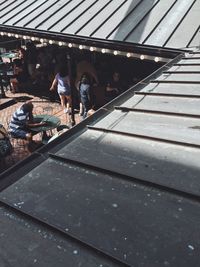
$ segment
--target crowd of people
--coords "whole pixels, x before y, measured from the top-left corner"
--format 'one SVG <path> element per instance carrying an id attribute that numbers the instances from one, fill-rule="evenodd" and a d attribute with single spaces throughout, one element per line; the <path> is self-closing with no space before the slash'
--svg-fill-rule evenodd
<path id="1" fill-rule="evenodd" d="M 17 57 L 12 61 L 13 70 L 13 74 L 10 80 L 11 90 L 12 93 L 20 92 L 31 87 L 30 84 L 40 88 L 49 88 L 49 93 L 50 97 L 57 95 L 59 98 L 64 113 L 70 114 L 71 112 L 72 99 L 71 94 L 73 89 L 73 100 L 76 106 L 78 103 L 79 114 L 82 118 L 86 118 L 89 110 L 94 110 L 105 103 L 110 101 L 127 89 L 122 81 L 120 73 L 117 69 L 106 68 L 103 62 L 96 64 L 86 57 L 80 56 L 78 53 L 73 55 L 73 62 L 70 67 L 69 71 L 69 67 L 66 50 L 62 50 L 51 46 L 36 48 L 35 43 L 28 41 L 25 48 L 18 46 L 15 50 Z M 102 101 L 99 101 L 98 96 L 101 95 Z"/>
<path id="2" fill-rule="evenodd" d="M 120 72 L 115 68 L 109 70 L 103 61 L 100 62 L 99 67 L 95 66 L 94 62 L 86 57 L 83 57 L 78 54 L 74 56 L 73 61 L 70 66 L 66 51 L 51 47 L 44 47 L 36 48 L 35 44 L 30 41 L 26 43 L 26 47 L 19 46 L 15 49 L 16 57 L 12 60 L 13 74 L 10 80 L 11 88 L 11 92 L 15 93 L 23 91 L 23 88 L 29 84 L 41 85 L 41 83 L 48 87 L 49 95 L 53 94 L 58 96 L 64 113 L 68 116 L 70 116 L 72 112 L 72 101 L 75 101 L 79 112 L 80 120 L 84 119 L 94 113 L 99 106 L 96 92 L 101 90 L 101 94 L 103 97 L 103 104 L 104 104 L 114 99 L 127 89 L 121 77 Z M 37 123 L 33 121 L 33 103 L 29 101 L 25 103 L 14 112 L 10 120 L 9 127 L 9 133 L 14 138 L 19 138 L 27 140 L 29 143 L 32 142 L 33 133 L 30 129 L 34 127 L 45 125 L 45 123 Z M 72 97 L 72 89 L 73 91 L 73 100 Z"/>
<path id="3" fill-rule="evenodd" d="M 55 100 L 59 100 L 64 114 L 66 114 L 67 122 L 71 122 L 71 126 L 65 125 L 67 129 L 73 126 L 74 111 L 78 112 L 79 117 L 78 122 L 93 114 L 98 108 L 111 101 L 127 90 L 127 89 L 152 72 L 152 68 L 157 68 L 157 66 L 144 65 L 142 61 L 136 62 L 123 57 L 118 57 L 111 55 L 105 55 L 101 53 L 87 51 L 74 48 L 61 47 L 54 45 L 38 47 L 32 41 L 26 41 L 23 45 L 21 43 L 11 51 L 16 56 L 5 63 L 0 54 L 0 63 L 1 73 L 4 73 L 7 66 L 12 69 L 12 74 L 9 81 L 12 93 L 25 92 L 41 96 L 48 96 L 50 101 Z M 45 130 L 45 121 L 38 122 L 33 119 L 33 103 L 29 101 L 24 103 L 21 107 L 17 108 L 9 120 L 8 131 L 6 131 L 4 126 L 0 124 L 0 163 L 1 161 L 1 154 L 7 155 L 12 152 L 12 146 L 9 142 L 9 137 L 26 140 L 30 145 L 33 141 L 33 136 L 37 130 L 35 126 Z M 57 132 L 57 137 L 60 133 L 56 126 Z M 46 131 L 42 131 L 44 137 Z"/>

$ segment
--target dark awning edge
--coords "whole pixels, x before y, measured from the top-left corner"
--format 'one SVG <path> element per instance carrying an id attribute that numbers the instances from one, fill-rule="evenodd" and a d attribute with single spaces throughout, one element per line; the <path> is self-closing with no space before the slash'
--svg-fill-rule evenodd
<path id="1" fill-rule="evenodd" d="M 32 29 L 25 29 L 20 27 L 6 26 L 0 25 L 0 32 L 15 34 L 32 37 L 63 42 L 69 42 L 74 43 L 80 45 L 100 47 L 101 48 L 118 50 L 123 51 L 135 53 L 144 53 L 147 55 L 151 55 L 158 56 L 170 59 L 175 57 L 179 53 L 188 52 L 188 50 L 175 49 L 171 48 L 164 48 L 157 46 L 139 45 L 141 44 L 128 42 L 101 39 L 92 37 L 79 36 L 70 34 L 64 34 L 55 32 L 51 32 L 42 30 L 43 31 Z"/>

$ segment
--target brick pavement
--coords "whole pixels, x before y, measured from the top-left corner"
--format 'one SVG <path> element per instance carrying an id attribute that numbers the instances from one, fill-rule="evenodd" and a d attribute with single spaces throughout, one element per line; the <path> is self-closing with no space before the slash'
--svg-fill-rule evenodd
<path id="1" fill-rule="evenodd" d="M 33 102 L 34 106 L 33 113 L 35 114 L 48 113 L 56 116 L 60 118 L 62 124 L 68 124 L 69 122 L 67 118 L 66 114 L 64 114 L 60 104 L 56 102 L 50 102 L 49 100 L 26 93 L 18 93 L 14 94 L 8 91 L 6 93 L 7 98 L 14 99 L 16 102 L 7 107 L 0 110 L 0 123 L 3 124 L 6 129 L 8 128 L 8 124 L 12 114 L 16 109 L 29 99 Z M 7 169 L 18 162 L 29 156 L 34 150 L 32 147 L 31 151 L 27 142 L 21 140 L 17 141 L 15 140 L 11 140 L 14 147 L 14 150 L 11 156 L 8 156 L 3 163 L 0 163 L 0 173 Z M 33 137 L 33 140 L 37 143 L 39 148 L 41 145 L 41 136 L 42 135 L 38 134 Z M 75 115 L 76 124 L 80 122 L 78 114 Z M 53 130 L 53 134 L 57 133 L 55 128 L 55 130 Z M 4 101 L 1 99 L 0 104 Z"/>

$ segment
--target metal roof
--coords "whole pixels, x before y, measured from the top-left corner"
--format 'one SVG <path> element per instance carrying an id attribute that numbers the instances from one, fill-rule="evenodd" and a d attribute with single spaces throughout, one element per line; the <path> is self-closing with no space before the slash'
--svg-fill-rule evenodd
<path id="1" fill-rule="evenodd" d="M 199 266 L 200 262 L 199 250 L 200 246 L 199 232 L 200 200 L 199 166 L 200 148 L 199 134 L 200 126 L 200 94 L 199 90 L 200 80 L 200 53 L 188 53 L 179 56 L 156 72 L 139 83 L 119 97 L 99 110 L 95 114 L 53 141 L 0 177 L 0 213 L 1 227 L 0 258 L 5 266 L 31 266 L 34 262 L 41 266 L 66 266 L 66 262 L 71 266 L 175 266 Z"/>
<path id="2" fill-rule="evenodd" d="M 44 32 L 48 34 L 59 34 L 66 36 L 75 36 L 106 40 L 129 42 L 143 45 L 170 48 L 182 49 L 199 47 L 200 37 L 199 15 L 200 9 L 200 0 L 127 0 L 70 0 L 66 1 L 60 0 L 43 0 L 39 1 L 27 0 L 1 0 L 0 13 L 0 27 L 16 30 L 26 30 L 35 31 L 40 34 Z"/>

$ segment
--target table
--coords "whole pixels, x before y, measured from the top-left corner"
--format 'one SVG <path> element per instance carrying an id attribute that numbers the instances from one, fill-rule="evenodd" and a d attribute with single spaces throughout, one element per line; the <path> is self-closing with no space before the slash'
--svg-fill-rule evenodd
<path id="1" fill-rule="evenodd" d="M 55 116 L 51 115 L 43 114 L 39 114 L 41 115 L 34 115 L 34 118 L 33 122 L 36 123 L 42 122 L 46 122 L 46 125 L 43 126 L 31 127 L 30 128 L 31 131 L 36 134 L 37 133 L 41 133 L 39 132 L 46 133 L 48 131 L 52 130 L 56 128 L 60 125 L 61 122 L 59 118 Z"/>
<path id="2" fill-rule="evenodd" d="M 9 59 L 10 61 L 11 63 L 13 58 L 17 58 L 17 53 L 11 52 L 5 52 L 7 53 L 2 53 L 1 56 L 2 59 Z"/>

